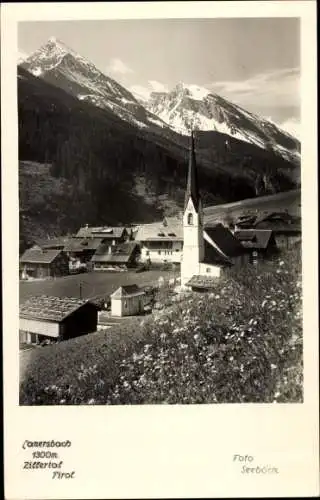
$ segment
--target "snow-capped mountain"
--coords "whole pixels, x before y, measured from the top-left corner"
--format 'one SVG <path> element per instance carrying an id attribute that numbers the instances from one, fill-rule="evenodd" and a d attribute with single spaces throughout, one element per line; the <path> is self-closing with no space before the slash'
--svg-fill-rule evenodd
<path id="1" fill-rule="evenodd" d="M 42 78 L 52 84 L 61 88 L 81 100 L 88 101 L 99 107 L 111 110 L 118 116 L 123 119 L 137 125 L 142 128 L 150 126 L 154 124 L 161 127 L 168 127 L 165 123 L 145 109 L 130 92 L 114 80 L 106 75 L 87 59 L 78 54 L 62 42 L 52 37 L 41 47 L 23 61 L 21 65 L 35 76 Z"/>
<path id="2" fill-rule="evenodd" d="M 191 128 L 197 130 L 221 132 L 235 138 L 255 145 L 261 148 L 270 150 L 290 161 L 298 160 L 300 156 L 299 149 L 299 141 L 286 132 L 280 129 L 274 124 L 252 113 L 248 112 L 207 89 L 196 85 L 187 85 L 180 82 L 171 92 L 155 92 L 150 95 L 150 99 L 145 105 L 147 109 L 167 123 L 172 129 L 181 134 L 189 134 Z"/>
<path id="3" fill-rule="evenodd" d="M 148 100 L 145 96 L 132 93 L 101 71 L 91 62 L 77 53 L 60 41 L 53 37 L 20 64 L 24 68 L 36 76 L 62 89 L 81 100 L 90 102 L 96 106 L 111 111 L 120 118 L 142 129 L 151 130 L 161 135 L 172 136 L 172 131 L 187 136 L 190 132 L 191 128 L 204 131 L 216 131 L 267 150 L 285 159 L 296 163 L 300 161 L 300 143 L 288 133 L 279 129 L 276 125 L 267 120 L 248 112 L 207 89 L 196 85 L 187 85 L 180 82 L 171 92 L 153 92 Z"/>

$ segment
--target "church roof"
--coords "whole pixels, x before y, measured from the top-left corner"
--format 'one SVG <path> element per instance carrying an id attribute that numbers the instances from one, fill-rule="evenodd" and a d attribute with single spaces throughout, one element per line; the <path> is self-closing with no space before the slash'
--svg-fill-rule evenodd
<path id="1" fill-rule="evenodd" d="M 214 278 L 206 276 L 200 275 L 194 275 L 186 284 L 186 286 L 194 287 L 195 288 L 208 289 L 212 289 L 216 288 L 217 284 L 217 280 Z"/>
<path id="2" fill-rule="evenodd" d="M 226 257 L 231 258 L 236 257 L 245 253 L 243 245 L 240 242 L 231 232 L 228 228 L 225 227 L 220 223 L 213 226 L 205 226 L 205 232 L 209 237 L 217 246 Z"/>
<path id="3" fill-rule="evenodd" d="M 198 210 L 199 206 L 200 199 L 198 183 L 197 169 L 196 162 L 194 146 L 194 137 L 192 131 L 191 136 L 191 140 L 189 158 L 188 174 L 187 187 L 185 195 L 185 200 L 184 209 L 186 209 L 189 199 L 191 198 L 193 203 L 196 210 Z"/>

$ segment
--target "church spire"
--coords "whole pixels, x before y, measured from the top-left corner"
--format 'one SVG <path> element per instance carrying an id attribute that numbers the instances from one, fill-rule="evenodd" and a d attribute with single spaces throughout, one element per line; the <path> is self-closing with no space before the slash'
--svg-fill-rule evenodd
<path id="1" fill-rule="evenodd" d="M 185 204 L 184 208 L 186 209 L 189 199 L 191 198 L 196 211 L 198 211 L 200 198 L 198 184 L 197 168 L 196 163 L 194 145 L 194 140 L 193 131 L 191 131 L 190 151 L 189 156 L 188 176 L 186 193 L 185 196 Z"/>

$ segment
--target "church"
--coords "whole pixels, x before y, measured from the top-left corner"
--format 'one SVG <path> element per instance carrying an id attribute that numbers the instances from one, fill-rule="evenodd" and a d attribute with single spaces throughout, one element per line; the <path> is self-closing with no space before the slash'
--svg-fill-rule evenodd
<path id="1" fill-rule="evenodd" d="M 181 262 L 181 286 L 201 288 L 201 283 L 205 283 L 205 288 L 210 288 L 210 283 L 213 284 L 214 279 L 219 277 L 223 268 L 232 265 L 229 255 L 223 252 L 213 239 L 210 236 L 210 231 L 204 228 L 203 208 L 198 185 L 198 176 L 196 162 L 193 133 L 191 133 L 191 141 L 188 171 L 187 188 L 186 188 L 183 219 L 183 250 Z M 222 227 L 225 232 L 229 231 Z"/>

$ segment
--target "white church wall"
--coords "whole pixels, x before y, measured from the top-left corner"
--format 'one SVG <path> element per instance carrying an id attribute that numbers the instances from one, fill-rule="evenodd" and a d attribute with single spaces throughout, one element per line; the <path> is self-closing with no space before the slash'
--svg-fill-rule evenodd
<path id="1" fill-rule="evenodd" d="M 205 276 L 220 277 L 221 273 L 221 267 L 210 264 L 202 263 L 200 263 L 199 268 L 199 273 L 201 276 Z"/>

